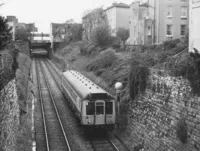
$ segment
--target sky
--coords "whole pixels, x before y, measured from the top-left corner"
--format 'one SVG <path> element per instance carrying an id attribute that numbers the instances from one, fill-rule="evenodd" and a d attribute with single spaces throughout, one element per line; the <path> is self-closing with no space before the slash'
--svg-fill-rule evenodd
<path id="1" fill-rule="evenodd" d="M 113 2 L 120 2 L 128 4 L 131 4 L 133 0 L 0 0 L 0 5 L 3 1 L 5 3 L 4 5 L 0 7 L 0 15 L 6 16 L 13 15 L 11 16 L 16 16 L 18 18 L 19 22 L 32 23 L 34 22 L 39 32 L 49 33 L 50 29 L 50 24 L 51 22 L 56 23 L 63 23 L 67 20 L 72 19 L 77 23 L 81 23 L 84 12 L 101 6 L 105 8 L 111 6 Z"/>

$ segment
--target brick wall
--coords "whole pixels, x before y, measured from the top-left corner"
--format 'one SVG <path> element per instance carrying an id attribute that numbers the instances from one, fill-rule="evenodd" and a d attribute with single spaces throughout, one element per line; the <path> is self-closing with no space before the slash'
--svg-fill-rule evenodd
<path id="1" fill-rule="evenodd" d="M 135 101 L 131 103 L 131 107 L 129 111 L 129 123 L 126 130 L 128 135 L 134 140 L 136 145 L 143 142 L 144 150 L 163 151 L 169 151 L 174 150 L 187 151 L 191 150 L 198 151 L 200 150 L 200 97 L 194 96 L 192 95 L 190 85 L 188 81 L 184 79 L 180 78 L 171 77 L 166 75 L 160 75 L 152 73 L 149 81 L 148 87 L 145 94 L 138 96 Z M 187 141 L 183 144 L 184 140 L 181 141 L 183 137 L 178 137 L 182 134 L 183 136 L 186 131 L 187 137 Z M 176 135 L 178 131 L 179 135 Z"/>

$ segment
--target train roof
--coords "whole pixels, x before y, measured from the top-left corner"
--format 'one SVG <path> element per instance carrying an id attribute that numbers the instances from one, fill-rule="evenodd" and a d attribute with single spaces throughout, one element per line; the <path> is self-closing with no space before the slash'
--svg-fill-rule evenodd
<path id="1" fill-rule="evenodd" d="M 65 72 L 64 71 L 63 75 L 72 88 L 76 91 L 79 96 L 83 99 L 95 100 L 100 99 L 113 99 L 115 98 L 103 89 L 87 78 L 80 73 L 74 70 L 69 70 Z"/>

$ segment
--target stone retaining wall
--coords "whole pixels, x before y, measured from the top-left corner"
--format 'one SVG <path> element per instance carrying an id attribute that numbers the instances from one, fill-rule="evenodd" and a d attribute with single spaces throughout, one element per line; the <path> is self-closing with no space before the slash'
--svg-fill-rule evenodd
<path id="1" fill-rule="evenodd" d="M 200 97 L 194 96 L 192 94 L 190 85 L 188 81 L 184 79 L 167 76 L 160 75 L 153 73 L 150 77 L 150 81 L 146 90 L 145 94 L 138 96 L 135 101 L 130 104 L 131 107 L 129 111 L 129 123 L 126 130 L 130 137 L 135 141 L 135 145 L 142 144 L 145 150 L 156 151 L 170 151 L 174 150 L 183 151 L 199 151 L 200 149 Z"/>
<path id="2" fill-rule="evenodd" d="M 17 92 L 16 88 L 16 85 L 15 78 L 8 83 L 0 93 L 0 150 L 3 151 L 14 151 L 15 149 L 16 142 L 18 130 L 19 122 L 19 109 Z"/>

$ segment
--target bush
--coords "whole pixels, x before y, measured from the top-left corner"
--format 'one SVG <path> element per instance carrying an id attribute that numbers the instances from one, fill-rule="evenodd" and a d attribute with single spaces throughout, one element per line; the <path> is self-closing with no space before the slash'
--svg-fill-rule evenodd
<path id="1" fill-rule="evenodd" d="M 193 94 L 195 94 L 199 95 L 200 93 L 199 91 L 200 87 L 200 55 L 198 54 L 191 54 L 185 53 L 187 54 L 183 54 L 178 58 L 171 59 L 167 64 L 167 69 L 172 76 L 176 76 L 177 77 L 181 76 L 189 81 L 192 89 Z"/>
<path id="2" fill-rule="evenodd" d="M 177 124 L 177 131 L 176 129 L 177 136 L 179 139 L 183 144 L 187 143 L 187 125 L 184 119 L 180 119 L 178 123 Z"/>
<path id="3" fill-rule="evenodd" d="M 127 63 L 123 62 L 121 64 L 119 63 L 115 63 L 115 66 L 114 66 L 108 70 L 106 70 L 102 73 L 101 77 L 102 75 L 102 77 L 109 86 L 113 87 L 115 83 L 119 81 L 123 83 L 123 87 L 127 87 L 126 86 L 128 82 L 128 81 L 129 65 Z"/>
<path id="4" fill-rule="evenodd" d="M 79 45 L 81 55 L 90 55 L 94 53 L 95 52 L 100 52 L 99 47 L 96 47 L 96 46 L 92 44 L 87 42 L 88 41 L 82 41 Z"/>
<path id="5" fill-rule="evenodd" d="M 90 71 L 96 71 L 103 68 L 107 68 L 113 65 L 115 62 L 117 58 L 113 49 L 108 49 L 100 53 L 97 57 L 90 61 L 88 65 L 87 64 L 87 69 Z"/>
<path id="6" fill-rule="evenodd" d="M 116 48 L 120 48 L 120 38 L 118 37 L 111 37 L 111 38 L 110 42 L 112 47 Z"/>
<path id="7" fill-rule="evenodd" d="M 160 64 L 166 62 L 168 59 L 169 58 L 165 53 L 161 52 L 162 53 L 157 53 L 154 57 L 155 64 Z"/>
<path id="8" fill-rule="evenodd" d="M 118 28 L 117 31 L 116 36 L 117 34 L 117 38 L 118 36 L 123 43 L 124 49 L 125 47 L 125 43 L 126 41 L 129 37 L 129 30 L 124 28 Z"/>
<path id="9" fill-rule="evenodd" d="M 111 36 L 110 35 L 109 27 L 105 24 L 102 24 L 98 26 L 92 31 L 92 42 L 94 45 L 103 46 L 107 45 L 109 42 Z"/>
<path id="10" fill-rule="evenodd" d="M 174 40 L 170 40 L 164 41 L 162 45 L 163 45 L 164 50 L 168 50 L 174 48 L 176 48 L 176 44 L 180 42 L 180 39 L 172 39 Z"/>
<path id="11" fill-rule="evenodd" d="M 155 54 L 153 53 L 148 52 L 142 53 L 135 52 L 134 54 L 133 52 L 132 59 L 133 60 L 138 61 L 139 62 L 145 66 L 150 67 L 154 66 L 156 62 L 154 56 L 155 58 Z"/>

